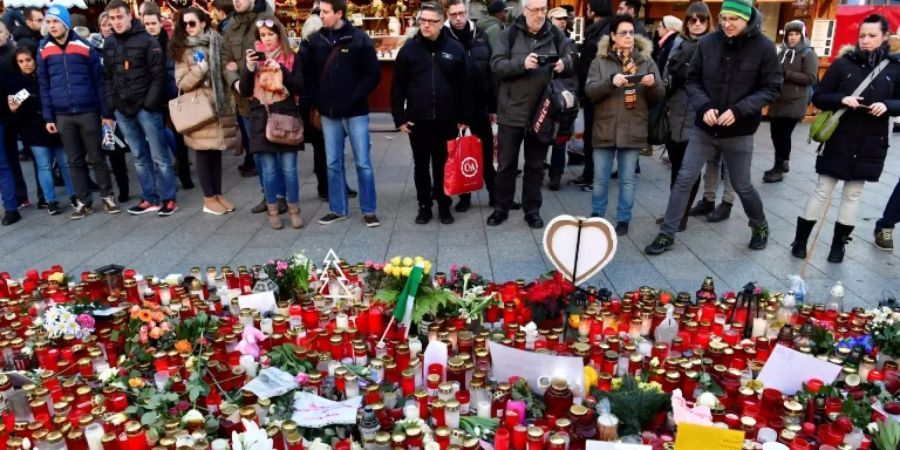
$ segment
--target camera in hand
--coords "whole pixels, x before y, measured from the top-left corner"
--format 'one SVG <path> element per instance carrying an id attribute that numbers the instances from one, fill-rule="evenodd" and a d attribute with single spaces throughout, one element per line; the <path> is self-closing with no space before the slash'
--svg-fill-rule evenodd
<path id="1" fill-rule="evenodd" d="M 256 57 L 258 62 L 262 62 L 266 60 L 266 56 L 264 52 L 258 51 L 255 54 Z"/>
<path id="2" fill-rule="evenodd" d="M 544 66 L 550 64 L 554 64 L 560 60 L 559 55 L 537 55 L 537 61 L 539 66 Z"/>

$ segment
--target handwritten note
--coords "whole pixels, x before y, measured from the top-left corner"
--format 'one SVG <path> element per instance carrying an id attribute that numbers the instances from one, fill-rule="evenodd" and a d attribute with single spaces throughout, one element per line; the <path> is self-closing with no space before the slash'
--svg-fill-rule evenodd
<path id="1" fill-rule="evenodd" d="M 242 308 L 249 308 L 254 309 L 260 312 L 261 315 L 275 310 L 277 306 L 273 292 L 267 291 L 268 292 L 257 293 L 246 295 L 242 295 L 238 298 L 239 306 Z"/>
<path id="2" fill-rule="evenodd" d="M 675 450 L 741 450 L 744 442 L 744 432 L 709 426 L 704 426 L 692 424 L 683 424 L 678 426 L 675 443 Z"/>
<path id="3" fill-rule="evenodd" d="M 264 369 L 253 379 L 245 385 L 242 389 L 251 392 L 259 399 L 266 399 L 282 395 L 299 387 L 294 376 L 276 367 L 269 367 Z"/>
<path id="4" fill-rule="evenodd" d="M 498 380 L 506 380 L 514 376 L 525 379 L 532 388 L 538 387 L 538 379 L 543 377 L 567 379 L 570 388 L 576 397 L 584 397 L 584 365 L 582 357 L 556 356 L 531 352 L 508 347 L 495 342 L 489 342 L 493 373 Z"/>
<path id="5" fill-rule="evenodd" d="M 332 401 L 307 392 L 296 392 L 294 399 L 294 412 L 291 418 L 299 427 L 322 427 L 335 424 L 356 424 L 357 412 L 361 405 L 362 397 L 358 396 L 352 399 L 341 402 Z"/>
<path id="6" fill-rule="evenodd" d="M 812 378 L 820 379 L 827 384 L 831 384 L 841 371 L 841 367 L 837 365 L 800 352 L 778 344 L 757 377 L 765 386 L 777 389 L 787 395 L 792 395 L 802 389 L 802 383 Z"/>
<path id="7" fill-rule="evenodd" d="M 623 443 L 609 442 L 591 440 L 586 440 L 586 450 L 652 450 L 652 446 L 648 445 Z"/>

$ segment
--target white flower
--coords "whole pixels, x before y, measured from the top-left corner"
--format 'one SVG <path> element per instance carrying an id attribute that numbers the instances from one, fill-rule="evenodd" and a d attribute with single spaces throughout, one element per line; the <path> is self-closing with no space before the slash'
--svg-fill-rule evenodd
<path id="1" fill-rule="evenodd" d="M 98 376 L 99 381 L 103 383 L 107 382 L 114 377 L 118 373 L 118 369 L 114 367 L 108 367 L 102 371 Z"/>
<path id="2" fill-rule="evenodd" d="M 269 439 L 265 430 L 261 430 L 255 422 L 242 419 L 242 422 L 246 431 L 242 433 L 232 432 L 232 450 L 271 450 L 275 447 L 272 439 Z"/>
<path id="3" fill-rule="evenodd" d="M 330 446 L 322 442 L 320 438 L 316 438 L 307 448 L 307 450 L 331 450 Z"/>
<path id="4" fill-rule="evenodd" d="M 867 429 L 869 433 L 869 434 L 874 435 L 879 432 L 879 427 L 877 423 L 878 422 L 872 422 L 867 425 Z"/>
<path id="5" fill-rule="evenodd" d="M 26 346 L 22 349 L 22 353 L 25 355 L 30 357 L 33 353 L 33 351 L 32 347 L 28 346 Z"/>

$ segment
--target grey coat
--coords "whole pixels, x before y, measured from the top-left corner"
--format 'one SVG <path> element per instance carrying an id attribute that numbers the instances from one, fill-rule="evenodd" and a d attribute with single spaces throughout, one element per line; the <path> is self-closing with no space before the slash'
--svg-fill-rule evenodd
<path id="1" fill-rule="evenodd" d="M 527 126 L 537 103 L 554 73 L 550 64 L 531 70 L 525 70 L 525 59 L 531 52 L 541 55 L 559 55 L 565 66 L 564 72 L 555 76 L 574 76 L 574 48 L 571 40 L 562 36 L 562 32 L 546 21 L 538 33 L 534 35 L 527 31 L 524 16 L 519 16 L 512 26 L 512 30 L 504 30 L 497 40 L 498 44 L 492 48 L 491 67 L 493 73 L 500 81 L 498 97 L 498 124 L 507 126 L 523 128 Z M 518 33 L 513 48 L 509 48 L 509 33 Z M 554 43 L 553 33 L 558 33 L 559 52 Z"/>
<path id="2" fill-rule="evenodd" d="M 669 57 L 667 65 L 664 71 L 664 78 L 667 82 L 668 94 L 668 116 L 670 131 L 670 139 L 675 142 L 685 142 L 689 140 L 691 130 L 693 129 L 696 112 L 690 105 L 685 87 L 686 76 L 689 65 L 697 46 L 697 39 L 687 38 L 679 35 Z"/>
<path id="3" fill-rule="evenodd" d="M 774 117 L 801 119 L 805 116 L 810 99 L 808 94 L 810 86 L 815 86 L 818 80 L 818 57 L 814 50 L 810 47 L 807 38 L 803 37 L 801 42 L 793 49 L 788 48 L 786 42 L 779 53 L 778 58 L 781 63 L 784 75 L 784 81 L 780 95 L 776 101 L 769 106 L 767 116 Z"/>
<path id="4" fill-rule="evenodd" d="M 594 105 L 594 114 L 592 144 L 593 149 L 615 147 L 621 149 L 642 149 L 648 145 L 648 116 L 650 107 L 664 98 L 665 91 L 660 74 L 651 56 L 652 44 L 649 40 L 639 35 L 635 35 L 633 58 L 638 68 L 636 74 L 652 74 L 656 80 L 650 88 L 636 83 L 637 101 L 635 107 L 630 109 L 625 107 L 624 88 L 616 87 L 612 82 L 613 76 L 622 72 L 622 65 L 618 58 L 610 53 L 610 37 L 605 35 L 599 42 L 597 57 L 592 61 L 585 86 L 585 93 Z"/>

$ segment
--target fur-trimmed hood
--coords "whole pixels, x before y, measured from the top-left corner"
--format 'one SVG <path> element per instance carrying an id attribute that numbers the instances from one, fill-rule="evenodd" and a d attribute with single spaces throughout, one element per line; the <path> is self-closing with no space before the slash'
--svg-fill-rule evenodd
<path id="1" fill-rule="evenodd" d="M 889 39 L 888 45 L 889 45 L 887 58 L 888 58 L 894 61 L 900 62 L 900 40 Z M 856 44 L 846 44 L 841 47 L 837 55 L 837 59 L 845 56 L 853 58 L 856 51 Z"/>
<path id="2" fill-rule="evenodd" d="M 648 38 L 635 34 L 634 39 L 635 61 L 648 60 L 652 59 L 652 54 L 653 44 Z M 598 43 L 598 47 L 597 58 L 610 58 L 609 49 L 610 51 L 610 37 L 608 35 L 602 37 Z"/>

